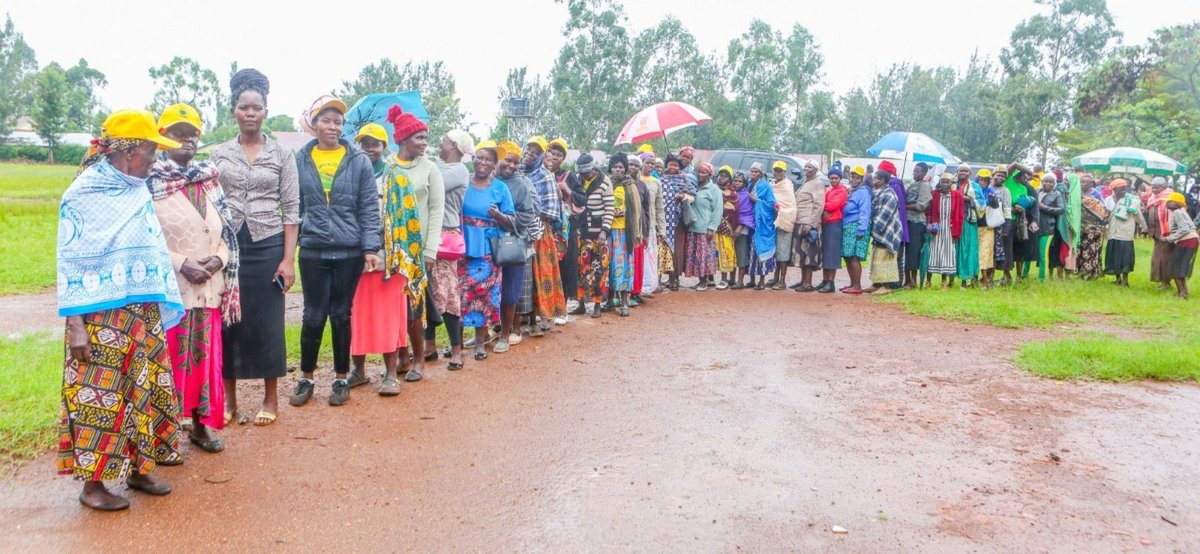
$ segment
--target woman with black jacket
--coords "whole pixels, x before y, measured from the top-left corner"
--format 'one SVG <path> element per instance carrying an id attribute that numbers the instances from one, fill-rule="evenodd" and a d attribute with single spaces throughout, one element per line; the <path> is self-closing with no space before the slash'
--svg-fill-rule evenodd
<path id="1" fill-rule="evenodd" d="M 382 264 L 377 254 L 381 247 L 379 203 L 372 162 L 358 146 L 342 138 L 346 105 L 335 98 L 327 96 L 319 99 L 309 113 L 316 138 L 300 150 L 296 157 L 299 178 L 301 215 L 299 267 L 304 299 L 303 321 L 300 340 L 302 377 L 290 399 L 292 406 L 302 406 L 311 399 L 315 385 L 313 375 L 316 368 L 326 321 L 331 323 L 335 378 L 329 400 L 331 406 L 344 405 L 349 399 L 348 373 L 350 368 L 351 321 L 350 312 L 358 281 L 364 270 L 375 271 Z"/>

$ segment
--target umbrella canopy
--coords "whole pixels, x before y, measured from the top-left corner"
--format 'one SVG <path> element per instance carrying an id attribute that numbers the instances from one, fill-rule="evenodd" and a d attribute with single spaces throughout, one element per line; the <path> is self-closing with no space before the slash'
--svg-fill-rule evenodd
<path id="1" fill-rule="evenodd" d="M 412 114 L 422 121 L 428 124 L 430 117 L 422 103 L 420 93 L 416 91 L 389 93 L 375 93 L 365 96 L 352 106 L 346 114 L 343 135 L 347 140 L 352 141 L 361 127 L 368 123 L 377 123 L 385 128 L 390 139 L 394 132 L 394 126 L 386 120 L 388 111 L 393 105 L 398 105 L 404 112 Z M 398 151 L 398 146 L 389 140 L 389 147 L 393 152 Z"/>
<path id="2" fill-rule="evenodd" d="M 613 145 L 631 144 L 665 136 L 672 132 L 685 128 L 698 125 L 712 120 L 710 116 L 693 106 L 682 102 L 666 102 L 653 105 L 640 111 L 631 118 L 625 125 Z"/>
<path id="3" fill-rule="evenodd" d="M 1086 153 L 1072 159 L 1072 165 L 1089 170 L 1110 173 L 1122 173 L 1167 176 L 1186 173 L 1188 168 L 1174 159 L 1150 150 L 1128 147 L 1116 147 L 1098 150 Z"/>
<path id="4" fill-rule="evenodd" d="M 867 150 L 868 154 L 875 157 L 908 160 L 946 165 L 959 164 L 960 160 L 943 145 L 930 137 L 922 133 L 900 132 L 891 132 L 883 137 Z"/>

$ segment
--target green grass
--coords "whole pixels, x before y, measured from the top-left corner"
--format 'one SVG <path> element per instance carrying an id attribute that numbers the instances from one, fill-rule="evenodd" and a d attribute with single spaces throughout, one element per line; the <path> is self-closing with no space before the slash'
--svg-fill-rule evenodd
<path id="1" fill-rule="evenodd" d="M 59 412 L 64 350 L 62 338 L 47 333 L 15 338 L 0 338 L 0 405 L 0 455 L 14 459 L 28 459 L 39 454 L 55 444 Z"/>
<path id="2" fill-rule="evenodd" d="M 9 294 L 37 293 L 54 286 L 56 277 L 55 260 L 58 203 L 62 193 L 74 178 L 75 168 L 68 166 L 0 163 L 0 235 L 6 238 L 0 242 L 0 258 L 6 261 L 0 265 L 0 295 Z"/>
<path id="3" fill-rule="evenodd" d="M 62 193 L 70 184 L 74 178 L 77 168 L 73 166 L 32 164 L 0 163 L 0 200 L 15 199 L 37 199 L 58 201 Z"/>
<path id="4" fill-rule="evenodd" d="M 1140 239 L 1137 243 L 1137 270 L 1131 277 L 1131 288 L 1115 287 L 1111 278 L 1096 281 L 1068 280 L 1039 282 L 1035 279 L 993 289 L 900 291 L 881 298 L 883 302 L 898 304 L 911 313 L 948 320 L 1010 328 L 1034 328 L 1043 329 L 1082 325 L 1136 329 L 1152 337 L 1144 340 L 1124 340 L 1110 335 L 1096 336 L 1095 332 L 1065 331 L 1064 335 L 1044 342 L 1029 342 L 1019 346 L 1015 360 L 1022 368 L 1043 376 L 1061 379 L 1094 379 L 1124 381 L 1136 379 L 1177 380 L 1200 380 L 1200 364 L 1195 363 L 1195 352 L 1200 351 L 1200 337 L 1186 334 L 1186 323 L 1200 319 L 1200 303 L 1176 299 L 1171 292 L 1160 291 L 1148 280 L 1152 242 Z"/>

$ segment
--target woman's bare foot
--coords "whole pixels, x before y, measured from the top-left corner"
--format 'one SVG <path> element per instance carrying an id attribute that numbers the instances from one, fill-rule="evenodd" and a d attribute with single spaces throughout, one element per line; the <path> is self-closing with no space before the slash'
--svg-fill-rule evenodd
<path id="1" fill-rule="evenodd" d="M 111 493 L 105 486 L 103 482 L 86 482 L 83 485 L 79 498 L 80 503 L 90 508 L 101 511 L 117 511 L 127 509 L 131 503 L 125 498 Z"/>

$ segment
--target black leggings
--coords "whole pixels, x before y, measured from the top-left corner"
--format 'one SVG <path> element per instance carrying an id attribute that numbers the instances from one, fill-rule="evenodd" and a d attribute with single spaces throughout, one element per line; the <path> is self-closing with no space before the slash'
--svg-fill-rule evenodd
<path id="1" fill-rule="evenodd" d="M 582 219 L 576 216 L 572 216 L 567 240 L 566 251 L 559 264 L 561 278 L 566 299 L 575 299 L 578 295 L 578 287 L 580 274 L 578 261 L 579 253 L 580 229 L 584 223 Z"/>
<path id="2" fill-rule="evenodd" d="M 460 317 L 449 313 L 442 313 L 442 319 L 446 327 L 451 346 L 462 346 L 462 325 Z M 436 337 L 436 325 L 426 325 L 423 337 L 427 340 L 434 340 Z"/>
<path id="3" fill-rule="evenodd" d="M 332 259 L 308 258 L 302 256 L 299 260 L 299 270 L 304 302 L 300 342 L 301 352 L 301 371 L 306 373 L 315 371 L 319 355 L 327 318 L 332 328 L 332 345 L 335 374 L 345 374 L 350 370 L 351 306 L 364 265 L 364 258 Z"/>

